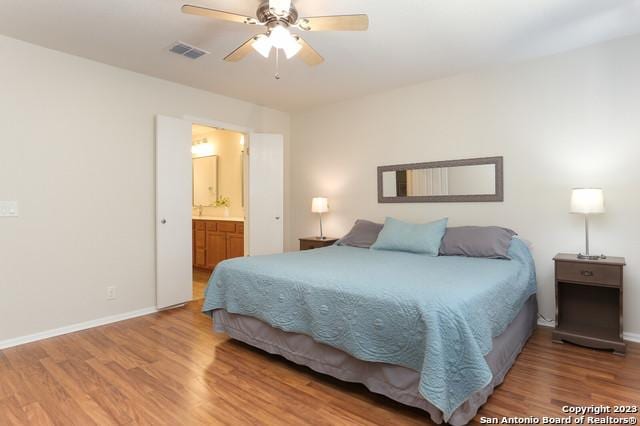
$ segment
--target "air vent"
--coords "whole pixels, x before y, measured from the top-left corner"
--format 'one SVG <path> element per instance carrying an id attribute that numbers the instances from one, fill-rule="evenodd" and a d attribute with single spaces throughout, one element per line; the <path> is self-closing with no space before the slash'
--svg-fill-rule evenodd
<path id="1" fill-rule="evenodd" d="M 177 54 L 194 60 L 211 53 L 198 48 L 183 42 L 178 41 L 168 50 Z"/>

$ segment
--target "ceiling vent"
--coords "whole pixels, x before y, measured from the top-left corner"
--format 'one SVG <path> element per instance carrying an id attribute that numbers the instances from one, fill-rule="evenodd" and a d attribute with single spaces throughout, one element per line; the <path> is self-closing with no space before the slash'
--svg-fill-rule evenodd
<path id="1" fill-rule="evenodd" d="M 194 60 L 211 53 L 198 48 L 183 42 L 177 41 L 169 50 L 169 51 L 177 54 Z"/>

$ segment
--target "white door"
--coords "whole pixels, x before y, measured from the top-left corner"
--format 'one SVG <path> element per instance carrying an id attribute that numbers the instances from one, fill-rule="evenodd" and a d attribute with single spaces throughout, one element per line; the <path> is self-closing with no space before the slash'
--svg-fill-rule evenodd
<path id="1" fill-rule="evenodd" d="M 249 140 L 249 165 L 248 210 L 249 256 L 280 253 L 283 249 L 284 233 L 283 223 L 284 201 L 284 159 L 283 136 L 278 134 L 259 134 L 251 133 Z"/>
<path id="2" fill-rule="evenodd" d="M 191 143 L 192 127 L 190 122 L 170 117 L 157 116 L 156 121 L 156 288 L 156 304 L 159 309 L 184 303 L 192 299 L 192 168 Z"/>

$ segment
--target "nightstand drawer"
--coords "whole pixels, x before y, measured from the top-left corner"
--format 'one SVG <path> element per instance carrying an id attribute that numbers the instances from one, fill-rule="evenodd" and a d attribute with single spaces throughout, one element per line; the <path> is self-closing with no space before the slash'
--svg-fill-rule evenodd
<path id="1" fill-rule="evenodd" d="M 302 250 L 316 249 L 319 248 L 326 247 L 326 244 L 322 242 L 315 242 L 307 241 L 300 244 L 301 251 Z"/>
<path id="2" fill-rule="evenodd" d="M 566 262 L 557 262 L 556 276 L 558 281 L 566 281 L 590 283 L 596 283 L 611 286 L 620 286 L 622 282 L 622 268 L 617 266 Z"/>

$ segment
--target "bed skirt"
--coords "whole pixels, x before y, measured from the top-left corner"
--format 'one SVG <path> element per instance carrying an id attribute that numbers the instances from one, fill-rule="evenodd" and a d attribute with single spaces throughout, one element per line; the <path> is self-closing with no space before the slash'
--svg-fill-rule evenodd
<path id="1" fill-rule="evenodd" d="M 444 423 L 442 412 L 422 397 L 418 391 L 420 376 L 418 372 L 405 367 L 383 363 L 364 361 L 355 358 L 345 352 L 322 343 L 317 342 L 307 335 L 285 332 L 257 319 L 220 310 L 214 310 L 214 331 L 227 333 L 230 337 L 273 354 L 280 355 L 293 362 L 344 381 L 364 384 L 370 391 L 381 394 L 401 403 L 422 409 L 428 413 L 433 421 L 438 424 Z M 502 381 L 535 328 L 537 321 L 537 301 L 535 293 L 527 301 L 520 312 L 503 333 L 493 339 L 492 349 L 485 358 L 493 374 L 493 380 L 484 388 L 474 393 L 455 411 L 449 420 L 449 424 L 457 426 L 466 424 L 473 419 L 479 409 Z"/>

